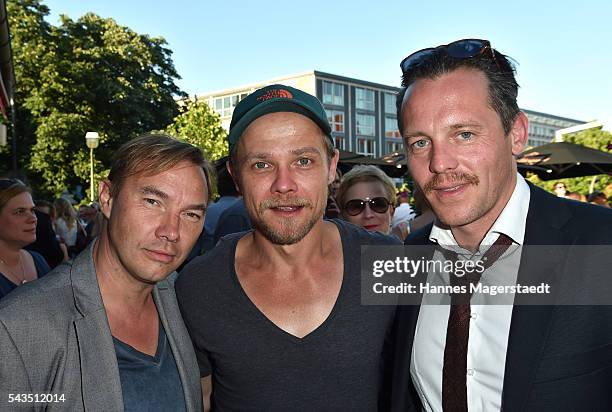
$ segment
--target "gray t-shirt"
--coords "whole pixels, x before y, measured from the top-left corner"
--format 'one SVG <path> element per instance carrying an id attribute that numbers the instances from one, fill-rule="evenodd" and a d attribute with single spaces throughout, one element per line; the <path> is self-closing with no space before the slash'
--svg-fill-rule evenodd
<path id="1" fill-rule="evenodd" d="M 384 396 L 380 393 L 386 389 L 391 370 L 385 359 L 388 336 L 395 312 L 395 306 L 362 306 L 360 302 L 360 245 L 396 245 L 401 243 L 396 239 L 371 232 L 339 220 L 333 220 L 340 232 L 344 257 L 344 277 L 337 301 L 328 318 L 315 330 L 303 338 L 298 338 L 280 329 L 260 312 L 240 286 L 234 267 L 234 259 L 237 242 L 245 233 L 225 236 L 211 253 L 196 259 L 183 270 L 176 283 L 176 293 L 185 322 L 193 341 L 202 376 L 213 375 L 213 406 L 218 410 L 376 410 Z"/>
<path id="2" fill-rule="evenodd" d="M 154 357 L 141 352 L 129 345 L 113 337 L 119 370 L 125 412 L 140 411 L 186 411 L 183 388 L 174 357 L 163 327 L 160 322 L 157 351 Z"/>

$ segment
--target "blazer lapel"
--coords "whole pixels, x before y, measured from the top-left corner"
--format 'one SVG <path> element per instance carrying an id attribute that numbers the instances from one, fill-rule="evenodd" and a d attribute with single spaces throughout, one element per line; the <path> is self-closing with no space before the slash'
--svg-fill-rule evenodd
<path id="1" fill-rule="evenodd" d="M 163 327 L 164 327 L 176 364 L 183 388 L 187 411 L 202 411 L 202 400 L 198 366 L 194 351 L 187 331 L 184 325 L 178 306 L 174 292 L 167 279 L 157 284 L 153 291 L 153 295 Z"/>
<path id="2" fill-rule="evenodd" d="M 97 312 L 92 313 L 74 322 L 78 341 L 81 366 L 82 387 L 85 410 L 106 410 L 123 411 L 123 399 L 117 361 L 111 334 L 108 328 L 106 313 L 103 309 Z"/>
<path id="3" fill-rule="evenodd" d="M 524 409 L 537 369 L 539 360 L 542 356 L 554 306 L 517 305 L 516 300 L 513 310 L 506 358 L 502 399 L 502 409 L 511 411 Z M 571 216 L 568 210 L 552 196 L 530 185 L 531 193 L 530 205 L 527 218 L 524 245 L 522 252 L 517 282 L 525 284 L 554 283 L 554 275 L 558 272 L 557 267 L 562 259 L 562 248 L 543 248 L 536 245 L 563 245 L 568 243 L 561 229 L 563 225 Z M 554 287 L 550 290 L 554 293 Z"/>
<path id="4" fill-rule="evenodd" d="M 86 410 L 110 410 L 123 411 L 123 401 L 117 361 L 113 343 L 94 268 L 92 254 L 94 241 L 89 248 L 75 259 L 70 273 L 76 308 L 83 317 L 74 321 L 79 350 L 81 369 L 81 375 L 84 406 Z"/>

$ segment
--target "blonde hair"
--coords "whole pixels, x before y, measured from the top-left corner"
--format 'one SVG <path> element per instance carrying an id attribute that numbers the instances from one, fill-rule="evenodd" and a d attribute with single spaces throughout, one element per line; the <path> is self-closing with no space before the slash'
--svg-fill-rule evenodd
<path id="1" fill-rule="evenodd" d="M 56 218 L 59 219 L 61 218 L 65 221 L 68 228 L 71 229 L 75 226 L 77 217 L 76 211 L 69 201 L 66 199 L 61 197 L 54 200 L 54 206 L 56 210 Z"/>
<path id="2" fill-rule="evenodd" d="M 344 209 L 345 203 L 348 199 L 345 199 L 346 193 L 350 187 L 359 182 L 373 181 L 382 183 L 388 199 L 393 206 L 395 199 L 395 185 L 389 176 L 385 174 L 382 170 L 375 166 L 371 165 L 357 165 L 344 175 L 342 179 L 336 195 L 336 199 L 337 203 L 341 209 Z"/>

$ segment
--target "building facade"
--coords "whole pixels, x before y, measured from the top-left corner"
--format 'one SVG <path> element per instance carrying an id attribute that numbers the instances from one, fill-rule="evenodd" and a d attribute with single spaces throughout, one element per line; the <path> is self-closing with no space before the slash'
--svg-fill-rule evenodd
<path id="1" fill-rule="evenodd" d="M 279 83 L 294 87 L 316 96 L 322 103 L 327 113 L 336 147 L 340 149 L 374 157 L 381 157 L 390 153 L 403 151 L 403 143 L 398 129 L 396 110 L 396 95 L 400 88 L 317 71 L 311 71 L 303 73 L 276 78 L 240 87 L 227 89 L 196 96 L 197 100 L 207 102 L 210 107 L 220 115 L 223 127 L 229 129 L 234 108 L 238 102 L 257 89 L 269 85 Z M 525 110 L 530 121 L 529 136 L 529 146 L 535 146 L 552 142 L 555 130 L 579 124 L 583 122 L 542 113 Z"/>

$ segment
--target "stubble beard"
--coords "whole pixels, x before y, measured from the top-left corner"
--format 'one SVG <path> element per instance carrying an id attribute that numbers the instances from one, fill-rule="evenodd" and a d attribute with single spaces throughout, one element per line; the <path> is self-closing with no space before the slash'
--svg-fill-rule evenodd
<path id="1" fill-rule="evenodd" d="M 272 243 L 278 245 L 291 245 L 300 242 L 323 217 L 323 209 L 316 210 L 310 201 L 303 199 L 298 199 L 291 202 L 302 206 L 306 211 L 310 210 L 314 212 L 305 223 L 300 223 L 299 220 L 291 217 L 276 219 L 276 225 L 270 224 L 268 220 L 262 217 L 265 211 L 275 205 L 275 201 L 264 202 L 259 208 L 258 218 L 252 219 L 254 227 L 259 231 Z"/>

